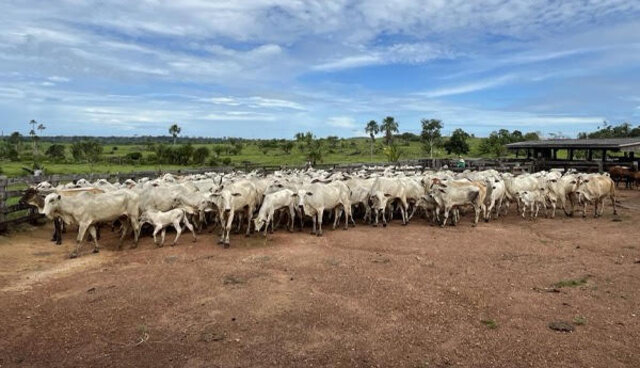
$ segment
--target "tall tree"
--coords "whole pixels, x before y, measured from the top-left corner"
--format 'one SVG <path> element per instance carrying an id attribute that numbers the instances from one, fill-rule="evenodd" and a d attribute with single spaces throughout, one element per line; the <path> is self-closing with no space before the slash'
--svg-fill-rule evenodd
<path id="1" fill-rule="evenodd" d="M 433 158 L 433 149 L 441 144 L 442 138 L 441 134 L 441 130 L 443 127 L 441 120 L 435 119 L 422 119 L 421 122 L 422 127 L 421 138 L 429 152 L 431 158 Z"/>
<path id="2" fill-rule="evenodd" d="M 15 150 L 18 151 L 19 151 L 21 143 L 22 143 L 22 137 L 20 133 L 16 131 L 11 134 L 8 139 L 9 143 L 13 145 Z"/>
<path id="3" fill-rule="evenodd" d="M 36 128 L 38 132 L 40 132 L 44 131 L 47 128 L 43 125 L 45 124 L 38 124 L 37 128 Z M 37 136 L 34 138 L 36 139 L 36 143 L 35 147 L 36 149 L 36 153 L 38 153 L 38 145 L 39 137 Z M 40 134 L 42 133 L 38 133 Z"/>
<path id="4" fill-rule="evenodd" d="M 366 126 L 365 128 L 365 132 L 370 135 L 370 160 L 373 161 L 373 149 L 375 142 L 375 136 L 380 132 L 380 128 L 376 121 L 375 120 L 371 120 Z"/>
<path id="5" fill-rule="evenodd" d="M 463 130 L 458 127 L 452 134 L 448 141 L 444 145 L 445 150 L 450 154 L 452 153 L 460 155 L 468 153 L 471 150 L 466 140 L 471 136 Z"/>
<path id="6" fill-rule="evenodd" d="M 382 122 L 379 129 L 385 133 L 385 144 L 389 145 L 390 144 L 392 143 L 393 139 L 393 133 L 397 133 L 399 131 L 398 128 L 398 124 L 395 120 L 394 117 L 388 116 L 382 121 Z"/>
<path id="7" fill-rule="evenodd" d="M 173 145 L 177 144 L 176 143 L 177 138 L 181 131 L 181 128 L 175 123 L 171 125 L 169 129 L 169 133 L 173 136 Z"/>
<path id="8" fill-rule="evenodd" d="M 31 135 L 32 143 L 32 147 L 33 153 L 35 156 L 36 152 L 36 136 L 37 136 L 36 132 L 36 128 L 37 124 L 38 124 L 36 120 L 32 119 L 29 123 L 31 125 L 31 129 L 29 133 L 30 137 Z"/>

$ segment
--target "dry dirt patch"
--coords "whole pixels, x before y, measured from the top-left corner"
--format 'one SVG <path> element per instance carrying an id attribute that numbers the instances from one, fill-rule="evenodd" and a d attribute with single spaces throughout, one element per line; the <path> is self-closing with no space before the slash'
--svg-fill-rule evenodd
<path id="1" fill-rule="evenodd" d="M 640 192 L 620 192 L 623 208 L 617 222 L 608 211 L 602 219 L 559 218 L 524 221 L 513 215 L 472 229 L 468 216 L 458 226 L 441 229 L 417 220 L 405 228 L 394 223 L 386 229 L 361 226 L 347 231 L 328 231 L 320 238 L 303 233 L 278 232 L 266 239 L 257 235 L 232 237 L 232 249 L 220 249 L 213 234 L 203 234 L 195 245 L 184 239 L 178 246 L 155 249 L 150 238 L 144 238 L 137 249 L 116 250 L 116 236 L 105 231 L 101 254 L 92 255 L 88 246 L 80 259 L 67 260 L 73 234 L 67 234 L 62 248 L 48 242 L 50 226 L 10 236 L 0 242 L 0 366 L 69 366 L 149 366 L 228 367 L 319 366 L 367 367 L 371 366 L 576 367 L 640 367 L 640 277 L 640 227 Z M 572 325 L 574 332 L 554 331 L 548 326 L 558 321 Z"/>

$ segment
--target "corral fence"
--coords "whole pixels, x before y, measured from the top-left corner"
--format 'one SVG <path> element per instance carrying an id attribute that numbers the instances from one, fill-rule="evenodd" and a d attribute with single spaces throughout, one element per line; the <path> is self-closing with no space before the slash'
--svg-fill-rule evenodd
<path id="1" fill-rule="evenodd" d="M 300 166 L 269 165 L 257 165 L 247 163 L 241 166 L 231 167 L 211 167 L 192 169 L 144 171 L 125 173 L 87 174 L 31 176 L 8 178 L 0 175 L 0 232 L 5 231 L 11 226 L 16 224 L 35 221 L 43 216 L 31 207 L 18 202 L 25 189 L 42 181 L 47 181 L 54 185 L 73 182 L 82 178 L 91 181 L 105 179 L 111 182 L 122 182 L 128 179 L 136 180 L 145 177 L 155 177 L 167 173 L 183 175 L 200 174 L 207 172 L 230 172 L 236 170 L 242 170 L 246 172 L 257 170 L 268 172 L 284 169 L 300 169 Z M 495 169 L 502 172 L 509 172 L 517 174 L 553 168 L 566 170 L 572 168 L 585 172 L 593 172 L 607 170 L 607 165 L 600 162 L 576 161 L 549 161 L 543 162 L 524 159 L 465 159 L 465 168 L 458 167 L 458 159 L 426 159 L 404 160 L 394 163 L 373 163 L 369 162 L 338 164 L 319 164 L 314 167 L 320 169 L 350 171 L 360 169 L 364 166 L 369 167 L 378 167 L 382 170 L 385 166 L 409 166 L 415 168 L 448 169 L 459 172 L 467 169 L 476 170 Z"/>

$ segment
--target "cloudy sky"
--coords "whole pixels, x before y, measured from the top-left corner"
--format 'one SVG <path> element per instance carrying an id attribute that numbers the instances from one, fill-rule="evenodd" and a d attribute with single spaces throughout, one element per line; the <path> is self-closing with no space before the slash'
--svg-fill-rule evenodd
<path id="1" fill-rule="evenodd" d="M 102 1 L 80 0 L 2 0 L 0 6 L 0 122 L 4 134 L 18 129 L 26 134 L 30 118 L 46 124 L 50 135 L 163 135 L 175 120 L 188 136 L 292 137 L 295 132 L 309 130 L 318 135 L 362 136 L 365 122 L 390 115 L 399 120 L 401 131 L 419 132 L 420 118 L 442 118 L 446 134 L 459 127 L 481 136 L 500 128 L 574 135 L 580 131 L 595 129 L 604 119 L 616 123 L 624 121 L 640 124 L 640 1 L 619 0 L 502 0 L 480 1 L 458 0 L 381 0 L 363 1 L 341 0 L 118 0 Z"/>

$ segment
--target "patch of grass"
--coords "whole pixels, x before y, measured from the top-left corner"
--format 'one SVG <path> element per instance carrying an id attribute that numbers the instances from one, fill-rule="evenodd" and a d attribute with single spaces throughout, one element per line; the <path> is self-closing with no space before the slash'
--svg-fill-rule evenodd
<path id="1" fill-rule="evenodd" d="M 337 260 L 333 258 L 330 258 L 326 260 L 326 263 L 331 266 L 336 267 L 340 265 L 340 262 Z"/>
<path id="2" fill-rule="evenodd" d="M 576 325 L 585 325 L 587 321 L 585 316 L 575 316 L 573 319 L 573 323 Z"/>
<path id="3" fill-rule="evenodd" d="M 227 275 L 223 277 L 223 282 L 225 285 L 229 285 L 242 284 L 246 282 L 247 281 L 243 278 L 238 276 L 232 275 Z"/>
<path id="4" fill-rule="evenodd" d="M 495 320 L 491 319 L 484 319 L 486 320 L 481 320 L 480 322 L 490 329 L 496 329 L 498 326 L 497 322 Z"/>
<path id="5" fill-rule="evenodd" d="M 138 326 L 138 332 L 140 335 L 137 342 L 136 341 L 136 346 L 144 343 L 149 339 L 149 335 L 147 326 L 144 324 Z"/>
<path id="6" fill-rule="evenodd" d="M 587 283 L 588 277 L 586 276 L 579 279 L 572 279 L 562 280 L 552 285 L 557 288 L 570 287 L 576 287 L 585 285 Z"/>

